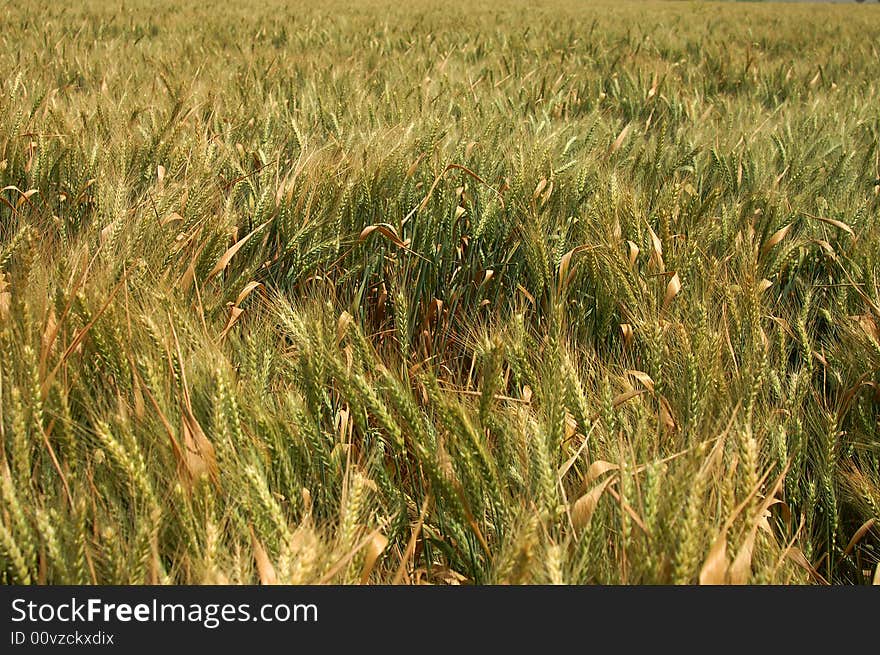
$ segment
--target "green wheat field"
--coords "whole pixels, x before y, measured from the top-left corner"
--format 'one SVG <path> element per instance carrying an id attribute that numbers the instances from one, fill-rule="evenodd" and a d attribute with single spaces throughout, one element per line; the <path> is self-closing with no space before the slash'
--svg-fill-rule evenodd
<path id="1" fill-rule="evenodd" d="M 880 572 L 880 5 L 478 0 L 215 3 L 175 0 L 55 2 L 0 3 L 0 581 L 9 584 L 306 584 L 877 584 Z"/>

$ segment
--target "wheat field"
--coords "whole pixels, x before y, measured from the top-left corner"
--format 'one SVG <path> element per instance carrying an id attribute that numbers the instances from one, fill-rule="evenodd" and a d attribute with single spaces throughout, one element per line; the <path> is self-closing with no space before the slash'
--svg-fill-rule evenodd
<path id="1" fill-rule="evenodd" d="M 309 584 L 868 584 L 880 581 L 880 76 L 880 6 L 678 2 L 479 1 L 198 3 L 191 0 L 85 1 L 75 8 L 44 0 L 0 3 L 0 540 L 0 582 L 23 584 Z"/>

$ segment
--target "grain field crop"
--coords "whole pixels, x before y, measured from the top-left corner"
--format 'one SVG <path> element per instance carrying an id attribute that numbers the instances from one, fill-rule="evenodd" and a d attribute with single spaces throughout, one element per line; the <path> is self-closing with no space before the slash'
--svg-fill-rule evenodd
<path id="1" fill-rule="evenodd" d="M 869 584 L 880 579 L 880 5 L 483 0 L 232 3 L 158 0 L 60 2 L 0 1 L 0 582 L 32 584 L 255 583 L 550 584 Z"/>

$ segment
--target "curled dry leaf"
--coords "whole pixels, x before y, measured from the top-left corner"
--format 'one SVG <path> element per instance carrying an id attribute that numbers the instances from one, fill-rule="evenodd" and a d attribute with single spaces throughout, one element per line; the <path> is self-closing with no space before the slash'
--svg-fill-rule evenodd
<path id="1" fill-rule="evenodd" d="M 182 432 L 184 440 L 184 463 L 190 479 L 197 480 L 203 476 L 207 476 L 216 479 L 218 472 L 215 450 L 212 443 L 208 439 L 189 407 L 184 406 L 182 414 Z"/>
<path id="2" fill-rule="evenodd" d="M 826 217 L 812 216 L 810 217 L 814 219 L 825 223 L 833 226 L 846 232 L 854 237 L 855 233 L 849 225 L 839 220 L 828 218 Z"/>
<path id="3" fill-rule="evenodd" d="M 773 537 L 773 533 L 768 520 L 771 515 L 769 508 L 775 505 L 786 505 L 777 495 L 782 491 L 782 482 L 788 469 L 788 465 L 776 479 L 769 494 L 762 500 L 748 533 L 727 572 L 728 581 L 732 584 L 748 584 L 752 571 L 752 561 L 757 534 L 760 528 Z M 725 530 L 732 525 L 732 521 L 728 520 Z"/>
<path id="4" fill-rule="evenodd" d="M 668 431 L 675 431 L 677 424 L 671 408 L 666 398 L 661 396 L 659 399 L 660 408 L 659 412 L 661 425 Z"/>
<path id="5" fill-rule="evenodd" d="M 584 486 L 588 485 L 609 471 L 617 470 L 619 469 L 619 465 L 603 460 L 597 460 L 591 464 L 584 478 Z"/>
<path id="6" fill-rule="evenodd" d="M 543 194 L 541 196 L 541 204 L 542 206 L 546 204 L 553 192 L 554 188 L 554 182 L 551 180 Z"/>
<path id="7" fill-rule="evenodd" d="M 537 199 L 541 193 L 546 187 L 548 183 L 547 178 L 542 178 L 538 183 L 533 193 L 533 199 Z"/>
<path id="8" fill-rule="evenodd" d="M 582 496 L 572 505 L 571 512 L 572 522 L 576 530 L 582 530 L 588 526 L 593 515 L 598 505 L 599 500 L 609 484 L 613 481 L 614 477 L 612 476 L 595 486 L 587 493 Z"/>
<path id="9" fill-rule="evenodd" d="M 677 271 L 670 280 L 667 285 L 663 302 L 663 308 L 666 309 L 681 289 L 681 281 Z"/>
<path id="10" fill-rule="evenodd" d="M 308 517 L 311 513 L 312 509 L 312 494 L 308 488 L 304 487 L 301 491 L 302 504 L 304 516 Z"/>
<path id="11" fill-rule="evenodd" d="M 50 306 L 46 320 L 46 324 L 41 337 L 41 353 L 40 370 L 44 373 L 45 371 L 47 359 L 53 350 L 59 328 L 59 326 L 54 306 Z M 0 321 L 3 317 L 2 298 L 3 293 L 2 288 L 3 284 L 2 279 L 2 274 L 0 274 Z"/>
<path id="12" fill-rule="evenodd" d="M 230 304 L 230 316 L 224 329 L 219 336 L 222 340 L 240 318 L 244 311 L 239 305 L 256 289 L 265 286 L 261 283 L 256 281 L 251 281 L 246 285 L 239 294 L 234 304 Z"/>
<path id="13" fill-rule="evenodd" d="M 536 301 L 534 297 L 522 284 L 517 284 L 517 290 L 524 295 L 524 296 L 529 302 L 532 306 L 536 306 Z"/>
<path id="14" fill-rule="evenodd" d="M 220 338 L 223 339 L 239 319 L 244 312 L 242 308 L 235 306 L 230 306 L 230 314 L 226 324 L 223 330 L 220 335 Z"/>
<path id="15" fill-rule="evenodd" d="M 184 221 L 183 216 L 176 212 L 172 212 L 160 221 L 160 225 L 164 226 L 170 223 L 180 221 Z"/>
<path id="16" fill-rule="evenodd" d="M 855 547 L 871 529 L 876 524 L 876 519 L 870 518 L 861 525 L 850 540 L 844 551 L 843 555 L 847 556 L 852 552 Z"/>
<path id="17" fill-rule="evenodd" d="M 407 244 L 398 236 L 396 231 L 391 225 L 385 224 L 375 224 L 367 226 L 363 229 L 358 238 L 359 243 L 363 241 L 373 233 L 377 231 L 399 248 L 408 248 Z"/>
<path id="18" fill-rule="evenodd" d="M 349 443 L 349 428 L 351 424 L 350 421 L 350 411 L 346 408 L 341 408 L 337 413 L 336 420 L 336 424 L 338 435 L 338 443 Z"/>
<path id="19" fill-rule="evenodd" d="M 574 273 L 571 263 L 574 255 L 586 251 L 592 247 L 585 244 L 574 248 L 564 254 L 560 261 L 558 273 L 558 284 L 560 289 L 564 288 L 570 283 Z"/>
<path id="20" fill-rule="evenodd" d="M 258 226 L 245 236 L 239 240 L 223 254 L 207 276 L 205 281 L 210 281 L 213 277 L 225 269 L 234 256 L 252 236 L 259 232 L 262 228 L 269 224 L 269 220 Z"/>
<path id="21" fill-rule="evenodd" d="M 643 386 L 651 392 L 653 393 L 654 389 L 654 382 L 652 378 L 646 373 L 642 371 L 636 370 L 628 370 L 624 373 L 633 377 L 643 384 Z"/>
<path id="22" fill-rule="evenodd" d="M 699 585 L 724 585 L 727 581 L 727 572 L 728 568 L 727 553 L 727 546 L 726 527 L 712 546 L 701 570 L 699 576 Z"/>
<path id="23" fill-rule="evenodd" d="M 416 159 L 409 167 L 406 172 L 406 177 L 411 178 L 414 174 L 422 160 L 425 158 L 426 154 L 422 152 Z"/>
<path id="24" fill-rule="evenodd" d="M 747 584 L 751 575 L 751 563 L 757 532 L 756 530 L 752 530 L 748 534 L 729 568 L 729 583 L 736 585 Z"/>
<path id="25" fill-rule="evenodd" d="M 637 260 L 638 255 L 640 251 L 638 247 L 633 241 L 627 240 L 628 247 L 629 253 L 629 263 L 631 268 L 634 268 Z"/>
<path id="26" fill-rule="evenodd" d="M 655 72 L 652 82 L 652 85 L 647 94 L 646 99 L 650 100 L 652 98 L 656 95 L 658 88 L 659 81 L 657 76 Z"/>
<path id="27" fill-rule="evenodd" d="M 632 128 L 632 124 L 630 123 L 625 126 L 612 144 L 608 153 L 612 154 L 619 150 Z"/>
<path id="28" fill-rule="evenodd" d="M 372 535 L 365 548 L 365 557 L 361 572 L 360 583 L 366 585 L 378 559 L 387 546 L 389 540 L 382 534 L 377 532 Z"/>
<path id="29" fill-rule="evenodd" d="M 808 572 L 815 581 L 821 584 L 828 585 L 828 581 L 815 569 L 800 549 L 794 546 L 788 548 L 785 554 L 787 558 Z"/>
<path id="30" fill-rule="evenodd" d="M 857 320 L 860 326 L 866 335 L 876 343 L 880 344 L 880 331 L 873 317 L 869 314 L 864 314 L 856 317 Z"/>
<path id="31" fill-rule="evenodd" d="M 22 193 L 17 202 L 17 207 L 21 207 L 22 204 L 26 201 L 30 203 L 30 198 L 35 195 L 39 193 L 38 189 L 34 188 Z"/>
<path id="32" fill-rule="evenodd" d="M 346 333 L 348 328 L 354 321 L 353 317 L 348 311 L 343 311 L 337 322 L 337 331 L 336 335 L 337 345 L 341 343 Z"/>
<path id="33" fill-rule="evenodd" d="M 236 298 L 235 305 L 238 306 L 249 296 L 252 291 L 259 288 L 263 288 L 265 286 L 263 284 L 257 281 L 251 281 L 245 286 Z"/>
<path id="34" fill-rule="evenodd" d="M 250 529 L 255 560 L 260 581 L 264 585 L 273 585 L 278 584 L 277 576 L 274 568 L 263 545 L 256 536 L 253 528 Z"/>
<path id="35" fill-rule="evenodd" d="M 11 298 L 10 285 L 7 281 L 4 273 L 0 271 L 0 321 L 6 320 L 10 316 L 11 302 Z"/>
<path id="36" fill-rule="evenodd" d="M 640 396 L 646 392 L 643 390 L 631 390 L 622 393 L 615 397 L 612 401 L 612 406 L 615 408 L 636 397 Z"/>
<path id="37" fill-rule="evenodd" d="M 775 232 L 767 241 L 763 246 L 761 250 L 761 255 L 766 255 L 770 250 L 781 242 L 787 235 L 791 229 L 792 224 L 788 224 Z"/>
<path id="38" fill-rule="evenodd" d="M 567 279 L 571 258 L 575 250 L 571 250 L 564 254 L 560 262 L 558 273 L 558 286 L 560 289 L 564 288 L 566 279 Z"/>
<path id="39" fill-rule="evenodd" d="M 652 253 L 649 261 L 649 265 L 654 267 L 661 273 L 665 273 L 665 266 L 662 254 L 663 252 L 662 243 L 657 235 L 653 230 L 649 223 L 647 226 L 651 241 L 652 249 Z"/>

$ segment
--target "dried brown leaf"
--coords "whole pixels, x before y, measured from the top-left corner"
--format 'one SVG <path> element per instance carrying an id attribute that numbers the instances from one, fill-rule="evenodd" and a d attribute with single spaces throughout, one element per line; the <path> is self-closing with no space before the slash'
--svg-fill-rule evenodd
<path id="1" fill-rule="evenodd" d="M 625 126 L 612 144 L 608 153 L 612 154 L 619 150 L 632 128 L 632 124 L 630 123 Z"/>
<path id="2" fill-rule="evenodd" d="M 376 531 L 372 536 L 365 548 L 365 557 L 361 572 L 360 581 L 362 585 L 367 583 L 372 572 L 379 557 L 388 545 L 388 539 L 382 534 Z"/>
<path id="3" fill-rule="evenodd" d="M 766 255 L 770 250 L 781 242 L 788 234 L 793 224 L 788 224 L 775 232 L 767 241 L 763 246 L 761 250 L 761 255 Z"/>
<path id="4" fill-rule="evenodd" d="M 337 342 L 337 346 L 341 343 L 346 333 L 348 328 L 354 321 L 353 317 L 348 311 L 343 311 L 337 322 L 337 330 L 336 334 Z"/>
<path id="5" fill-rule="evenodd" d="M 662 255 L 663 251 L 662 243 L 657 235 L 653 230 L 649 224 L 647 226 L 652 246 L 652 253 L 648 263 L 660 271 L 660 273 L 665 273 L 665 266 Z"/>
<path id="6" fill-rule="evenodd" d="M 267 221 L 258 226 L 228 249 L 221 257 L 206 277 L 206 281 L 210 280 L 216 275 L 225 269 L 234 256 L 245 244 L 251 237 L 257 233 L 264 227 L 270 223 Z"/>
<path id="7" fill-rule="evenodd" d="M 250 295 L 250 293 L 259 288 L 264 287 L 262 283 L 255 281 L 251 281 L 246 285 L 238 295 L 234 304 L 239 307 L 243 301 Z"/>
<path id="8" fill-rule="evenodd" d="M 677 425 L 676 421 L 670 405 L 666 398 L 661 396 L 659 399 L 660 410 L 659 408 L 660 421 L 661 425 L 669 432 L 676 430 Z"/>
<path id="9" fill-rule="evenodd" d="M 277 575 L 265 549 L 255 534 L 253 528 L 251 528 L 252 545 L 260 583 L 264 585 L 274 585 L 278 584 Z"/>
<path id="10" fill-rule="evenodd" d="M 603 460 L 595 460 L 590 466 L 584 478 L 584 486 L 588 485 L 609 471 L 619 470 L 619 465 Z"/>
<path id="11" fill-rule="evenodd" d="M 872 518 L 864 522 L 854 534 L 847 545 L 843 553 L 844 557 L 850 554 L 858 543 L 860 542 L 876 523 L 876 519 Z"/>
<path id="12" fill-rule="evenodd" d="M 666 309 L 681 289 L 681 281 L 677 272 L 676 272 L 670 280 L 667 285 L 663 302 L 663 308 Z"/>
<path id="13" fill-rule="evenodd" d="M 631 268 L 634 268 L 637 260 L 638 255 L 640 251 L 638 247 L 633 241 L 627 240 L 628 247 L 629 253 L 629 263 Z"/>
<path id="14" fill-rule="evenodd" d="M 646 373 L 642 371 L 636 370 L 628 370 L 624 373 L 633 377 L 643 384 L 643 386 L 651 392 L 654 393 L 654 382 L 652 378 Z"/>
<path id="15" fill-rule="evenodd" d="M 230 306 L 230 314 L 226 324 L 222 332 L 220 333 L 219 338 L 223 339 L 237 322 L 245 311 L 241 308 L 236 306 Z"/>
<path id="16" fill-rule="evenodd" d="M 852 236 L 855 236 L 855 233 L 849 225 L 839 220 L 829 218 L 825 217 L 815 216 L 811 216 L 809 217 L 819 221 L 833 226 L 846 232 Z"/>
<path id="17" fill-rule="evenodd" d="M 359 243 L 363 241 L 373 233 L 377 231 L 385 237 L 395 245 L 402 248 L 408 248 L 407 244 L 398 236 L 396 231 L 391 225 L 385 224 L 374 224 L 366 227 L 362 230 L 358 238 Z"/>
<path id="18" fill-rule="evenodd" d="M 701 570 L 699 576 L 699 585 L 721 585 L 726 584 L 727 580 L 728 563 L 727 558 L 727 545 L 726 528 L 711 547 L 707 557 Z"/>
<path id="19" fill-rule="evenodd" d="M 190 479 L 196 480 L 205 475 L 216 479 L 218 471 L 215 450 L 212 443 L 207 438 L 200 425 L 190 409 L 184 405 L 182 415 L 182 430 L 184 445 L 184 462 Z"/>
<path id="20" fill-rule="evenodd" d="M 160 221 L 160 225 L 164 226 L 170 223 L 180 221 L 184 221 L 183 216 L 176 212 L 172 212 Z"/>
<path id="21" fill-rule="evenodd" d="M 537 199 L 538 197 L 545 188 L 547 186 L 548 182 L 546 178 L 542 178 L 538 183 L 533 193 L 533 199 Z"/>
<path id="22" fill-rule="evenodd" d="M 751 575 L 751 564 L 757 532 L 756 530 L 751 530 L 740 548 L 729 569 L 729 580 L 731 584 L 740 585 L 747 584 Z"/>
<path id="23" fill-rule="evenodd" d="M 880 344 L 880 332 L 876 323 L 870 314 L 864 314 L 856 317 L 860 326 L 867 336 L 870 338 L 876 343 Z"/>
<path id="24" fill-rule="evenodd" d="M 587 527 L 598 505 L 600 498 L 608 486 L 614 479 L 612 476 L 597 485 L 588 492 L 582 496 L 572 505 L 571 512 L 572 522 L 576 530 L 582 530 Z"/>
<path id="25" fill-rule="evenodd" d="M 0 270 L 0 321 L 5 320 L 9 317 L 11 308 L 11 299 L 10 285 L 7 281 L 4 273 Z"/>
<path id="26" fill-rule="evenodd" d="M 811 575 L 816 582 L 827 585 L 829 584 L 827 580 L 813 567 L 799 548 L 792 546 L 786 550 L 786 557 L 805 570 Z"/>
<path id="27" fill-rule="evenodd" d="M 570 284 L 574 271 L 570 269 L 573 256 L 579 253 L 583 252 L 592 248 L 592 246 L 582 245 L 574 248 L 564 254 L 560 261 L 558 273 L 558 285 L 561 290 Z"/>

